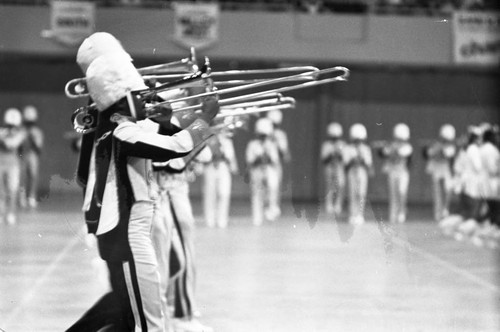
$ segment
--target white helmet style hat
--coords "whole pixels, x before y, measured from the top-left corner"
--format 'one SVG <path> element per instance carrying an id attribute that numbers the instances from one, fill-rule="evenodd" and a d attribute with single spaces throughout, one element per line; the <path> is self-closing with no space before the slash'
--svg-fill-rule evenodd
<path id="1" fill-rule="evenodd" d="M 128 57 L 129 61 L 132 61 L 132 59 L 128 53 L 124 49 L 119 41 L 112 35 L 108 33 L 104 32 L 96 32 L 90 36 L 85 39 L 80 46 L 77 53 L 77 62 L 84 74 L 90 65 L 94 60 L 100 56 L 105 54 L 116 53 L 122 54 L 123 56 Z"/>
<path id="2" fill-rule="evenodd" d="M 443 124 L 445 125 L 441 126 L 439 136 L 443 139 L 451 141 L 455 139 L 456 135 L 456 132 L 454 127 L 450 124 Z"/>
<path id="3" fill-rule="evenodd" d="M 4 124 L 9 125 L 17 127 L 21 125 L 22 123 L 22 115 L 20 111 L 16 108 L 10 108 L 5 111 L 4 116 Z"/>
<path id="4" fill-rule="evenodd" d="M 31 105 L 27 105 L 23 110 L 23 116 L 25 121 L 30 122 L 36 122 L 38 119 L 38 113 L 37 109 L 33 106 Z"/>
<path id="5" fill-rule="evenodd" d="M 402 140 L 408 140 L 410 137 L 410 131 L 409 127 L 405 124 L 403 123 L 399 123 L 394 127 L 393 134 L 394 138 Z"/>
<path id="6" fill-rule="evenodd" d="M 327 128 L 327 135 L 331 137 L 335 137 L 337 138 L 342 136 L 343 134 L 343 130 L 342 126 L 338 123 L 337 122 L 333 122 L 329 124 Z"/>
<path id="7" fill-rule="evenodd" d="M 361 140 L 365 140 L 367 137 L 367 131 L 365 126 L 359 123 L 355 123 L 357 124 L 353 124 L 350 129 L 350 138 L 354 140 L 354 139 Z"/>
<path id="8" fill-rule="evenodd" d="M 272 110 L 268 112 L 268 118 L 271 120 L 273 124 L 277 125 L 282 123 L 283 115 L 281 111 L 279 110 Z"/>
<path id="9" fill-rule="evenodd" d="M 260 118 L 256 121 L 255 126 L 255 130 L 256 134 L 267 135 L 271 135 L 273 131 L 273 125 L 270 119 L 268 118 Z"/>
<path id="10" fill-rule="evenodd" d="M 132 63 L 125 57 L 116 57 L 116 54 L 110 54 L 108 55 L 103 55 L 94 60 L 89 66 L 86 74 L 87 84 L 90 96 L 95 103 L 99 111 L 103 111 L 121 99 L 126 96 L 127 92 L 134 90 L 147 89 L 142 77 Z"/>

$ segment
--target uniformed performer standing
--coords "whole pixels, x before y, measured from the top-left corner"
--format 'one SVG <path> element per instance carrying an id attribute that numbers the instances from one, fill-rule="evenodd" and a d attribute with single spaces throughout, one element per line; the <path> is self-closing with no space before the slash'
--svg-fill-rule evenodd
<path id="1" fill-rule="evenodd" d="M 453 175 L 452 168 L 457 152 L 457 148 L 455 142 L 455 128 L 449 124 L 445 124 L 440 129 L 439 140 L 424 148 L 424 158 L 427 160 L 426 171 L 431 177 L 433 192 L 433 199 L 434 217 L 437 222 L 448 216 L 453 188 Z"/>
<path id="2" fill-rule="evenodd" d="M 286 132 L 282 128 L 283 114 L 281 110 L 273 110 L 269 112 L 268 111 L 267 116 L 271 121 L 273 125 L 273 132 L 272 136 L 276 143 L 278 147 L 279 155 L 279 164 L 277 165 L 278 175 L 278 180 L 279 180 L 277 189 L 271 188 L 270 195 L 276 196 L 275 200 L 276 200 L 279 207 L 281 207 L 281 199 L 282 193 L 284 170 L 283 166 L 291 162 L 291 156 L 289 147 L 288 138 Z M 281 213 L 281 209 L 279 211 L 281 215 Z"/>
<path id="3" fill-rule="evenodd" d="M 345 195 L 345 190 L 346 180 L 345 169 L 346 163 L 345 156 L 346 142 L 342 139 L 343 131 L 342 126 L 336 122 L 331 122 L 327 128 L 327 139 L 322 143 L 320 159 L 324 167 L 324 177 L 326 186 L 325 209 L 328 214 L 333 214 L 337 217 L 341 216 Z"/>
<path id="4" fill-rule="evenodd" d="M 402 223 L 406 221 L 407 215 L 407 197 L 410 177 L 409 166 L 413 152 L 413 148 L 409 142 L 410 136 L 410 129 L 405 123 L 398 123 L 393 130 L 393 140 L 383 147 L 379 148 L 379 154 L 384 159 L 384 163 L 382 171 L 387 174 L 388 178 L 389 200 L 389 221 L 393 223 L 397 222 Z"/>
<path id="5" fill-rule="evenodd" d="M 21 162 L 19 156 L 19 149 L 26 137 L 26 133 L 22 128 L 22 116 L 20 111 L 15 108 L 8 108 L 4 114 L 4 127 L 0 128 L 0 223 L 6 222 L 11 225 L 16 223 L 17 215 L 17 198 L 19 194 Z"/>
<path id="6" fill-rule="evenodd" d="M 275 141 L 272 137 L 273 129 L 272 122 L 267 118 L 263 117 L 258 119 L 255 124 L 255 131 L 256 137 L 249 142 L 246 149 L 246 163 L 250 178 L 251 198 L 253 225 L 260 226 L 264 220 L 274 221 L 281 213 L 277 200 L 277 196 L 269 194 L 276 191 L 279 185 L 279 150 Z"/>
<path id="7" fill-rule="evenodd" d="M 124 51 L 114 37 L 108 34 L 98 33 L 86 39 L 79 50 L 78 63 L 85 73 L 90 96 L 98 110 L 96 130 L 82 145 L 79 168 L 79 182 L 86 188 L 83 209 L 89 230 L 97 236 L 100 255 L 106 261 L 109 270 L 112 292 L 106 295 L 75 324 L 67 331 L 90 331 L 86 325 L 100 310 L 116 309 L 109 318 L 111 326 L 120 331 L 166 331 L 166 324 L 161 302 L 158 264 L 151 237 L 151 230 L 157 193 L 154 180 L 151 160 L 167 160 L 186 155 L 209 136 L 208 124 L 218 112 L 218 103 L 211 97 L 203 103 L 202 111 L 192 124 L 172 136 L 161 135 L 161 125 L 156 131 L 151 129 L 150 121 L 137 121 L 144 118 L 144 104 L 129 92 L 146 88 L 142 77 L 132 65 L 130 56 Z M 109 302 L 116 303 L 117 307 L 110 308 Z M 161 122 L 162 116 L 154 119 Z M 110 49 L 110 45 L 118 46 Z"/>
<path id="8" fill-rule="evenodd" d="M 20 148 L 20 152 L 22 164 L 21 187 L 19 201 L 21 206 L 28 206 L 34 209 L 38 204 L 38 199 L 37 195 L 38 189 L 40 161 L 39 161 L 44 142 L 44 136 L 43 132 L 37 123 L 38 119 L 38 111 L 34 106 L 28 105 L 23 110 L 23 122 L 26 133 L 26 138 Z"/>
<path id="9" fill-rule="evenodd" d="M 365 217 L 364 215 L 369 178 L 373 173 L 373 161 L 371 149 L 366 143 L 367 137 L 367 131 L 365 126 L 357 122 L 350 127 L 350 143 L 346 148 L 346 165 L 349 195 L 349 224 L 359 225 L 365 223 Z"/>
<path id="10" fill-rule="evenodd" d="M 208 227 L 218 226 L 220 228 L 225 228 L 228 226 L 230 207 L 232 175 L 237 173 L 239 168 L 236 159 L 232 137 L 233 133 L 229 128 L 221 130 L 208 140 L 207 148 L 210 152 L 211 158 L 208 162 L 204 164 L 203 177 L 203 201 L 205 221 Z"/>

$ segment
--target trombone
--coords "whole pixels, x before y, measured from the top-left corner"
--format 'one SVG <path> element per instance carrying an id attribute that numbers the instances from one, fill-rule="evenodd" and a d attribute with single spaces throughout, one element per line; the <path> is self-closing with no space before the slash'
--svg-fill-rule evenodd
<path id="1" fill-rule="evenodd" d="M 277 88 L 219 100 L 219 106 L 230 105 L 234 103 L 246 101 L 267 96 L 271 94 L 284 92 L 336 82 L 342 81 L 346 81 L 349 75 L 349 71 L 346 67 L 337 66 L 335 67 L 314 71 L 314 75 L 318 78 L 322 75 L 340 72 L 340 74 L 333 77 L 315 80 Z M 171 106 L 172 103 L 191 101 L 194 99 L 212 96 L 219 96 L 233 93 L 249 89 L 252 89 L 268 85 L 271 85 L 294 80 L 312 75 L 312 71 L 278 78 L 265 80 L 244 85 L 218 90 L 211 91 L 190 96 L 183 97 L 162 102 L 157 103 L 146 108 L 146 112 L 151 111 L 155 108 L 161 106 Z M 196 110 L 201 109 L 202 104 L 196 104 L 176 110 L 179 111 Z"/>
<path id="2" fill-rule="evenodd" d="M 154 66 L 141 68 L 137 69 L 145 81 L 150 80 L 154 80 L 158 81 L 165 80 L 181 80 L 185 79 L 187 75 L 195 73 L 199 71 L 198 67 L 193 59 L 189 58 L 189 62 L 185 59 L 175 62 Z M 243 75 L 263 75 L 289 73 L 299 72 L 308 74 L 293 77 L 288 80 L 303 81 L 313 81 L 317 78 L 316 73 L 320 71 L 317 67 L 309 66 L 298 66 L 294 67 L 288 67 L 272 69 L 235 70 L 222 71 L 218 72 L 210 72 L 206 74 L 212 78 L 216 78 Z M 65 87 L 65 94 L 70 98 L 75 98 L 88 97 L 88 91 L 85 78 L 79 78 L 68 81 Z M 270 79 L 260 78 L 258 79 L 246 79 L 219 81 L 214 81 L 215 87 L 242 85 L 252 83 L 265 82 Z M 188 63 L 190 70 L 186 70 L 182 73 L 168 74 L 161 74 L 161 72 L 167 72 L 171 64 L 173 69 L 179 63 Z M 208 68 L 209 59 L 205 57 L 205 64 Z M 160 73 L 154 73 L 156 67 Z"/>

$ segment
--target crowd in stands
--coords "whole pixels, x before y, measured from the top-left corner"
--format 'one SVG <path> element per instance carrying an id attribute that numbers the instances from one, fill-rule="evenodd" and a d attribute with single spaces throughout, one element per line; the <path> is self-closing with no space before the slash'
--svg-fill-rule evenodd
<path id="1" fill-rule="evenodd" d="M 500 10 L 500 1 L 496 0 L 296 0 L 292 1 L 282 0 L 190 0 L 183 1 L 165 0 L 87 0 L 95 3 L 99 6 L 137 6 L 170 8 L 174 2 L 211 3 L 218 2 L 222 11 L 296 11 L 314 14 L 323 13 L 365 13 L 397 15 L 439 15 L 448 14 L 455 10 Z M 0 4 L 37 5 L 49 5 L 51 0 L 0 0 Z"/>

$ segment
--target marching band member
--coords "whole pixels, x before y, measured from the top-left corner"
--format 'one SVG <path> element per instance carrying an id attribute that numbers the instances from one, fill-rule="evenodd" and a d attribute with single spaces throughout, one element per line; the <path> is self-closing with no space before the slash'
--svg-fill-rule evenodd
<path id="1" fill-rule="evenodd" d="M 275 192 L 279 184 L 279 169 L 277 165 L 279 164 L 279 152 L 278 147 L 272 136 L 273 129 L 272 122 L 267 118 L 263 117 L 258 119 L 255 124 L 255 131 L 256 137 L 249 142 L 246 149 L 246 162 L 250 177 L 252 216 L 254 225 L 259 226 L 263 223 L 264 218 L 270 221 L 274 221 L 280 214 L 280 210 L 276 196 L 270 195 L 270 192 Z"/>
<path id="2" fill-rule="evenodd" d="M 186 128 L 171 136 L 162 134 L 160 125 L 156 131 L 151 130 L 150 120 L 140 121 L 144 118 L 142 102 L 129 92 L 146 88 L 143 79 L 132 64 L 130 56 L 124 51 L 114 37 L 108 34 L 98 33 L 86 39 L 80 48 L 77 61 L 86 74 L 89 93 L 98 111 L 94 141 L 88 150 L 86 142 L 82 142 L 82 152 L 90 150 L 90 161 L 80 157 L 80 162 L 89 167 L 87 171 L 79 165 L 79 169 L 85 172 L 78 177 L 85 189 L 83 208 L 89 231 L 96 234 L 101 257 L 106 261 L 109 270 L 112 292 L 106 295 L 67 331 L 88 331 L 84 325 L 102 309 L 109 311 L 108 300 L 116 303 L 111 323 L 115 329 L 122 331 L 165 331 L 166 325 L 161 303 L 158 264 L 150 233 L 152 225 L 157 194 L 153 173 L 151 159 L 166 160 L 186 155 L 209 136 L 208 125 L 219 109 L 217 101 L 213 98 L 207 98 L 203 103 L 202 112 Z M 164 115 L 154 119 L 161 123 L 166 117 L 170 121 L 169 110 L 162 109 Z"/>
<path id="3" fill-rule="evenodd" d="M 472 164 L 466 152 L 468 147 L 471 143 L 471 134 L 469 129 L 468 134 L 460 136 L 457 140 L 457 152 L 452 165 L 452 172 L 453 176 L 452 183 L 452 202 L 450 205 L 450 214 L 439 221 L 439 226 L 443 231 L 445 235 L 452 235 L 456 229 L 464 220 L 468 216 L 469 212 L 470 199 L 465 195 L 465 187 L 470 177 Z"/>
<path id="4" fill-rule="evenodd" d="M 342 140 L 343 131 L 342 127 L 339 123 L 333 122 L 327 126 L 327 138 L 325 142 L 323 142 L 321 149 L 320 157 L 324 167 L 324 175 L 326 187 L 325 207 L 327 214 L 333 214 L 338 218 L 342 212 L 343 204 L 345 193 L 346 178 L 345 171 L 345 152 L 346 144 L 344 140 Z"/>
<path id="5" fill-rule="evenodd" d="M 460 159 L 457 158 L 460 163 L 458 166 L 462 168 L 458 173 L 462 176 L 460 180 L 463 187 L 463 205 L 461 213 L 461 218 L 458 227 L 454 229 L 455 233 L 454 236 L 456 240 L 461 240 L 473 234 L 478 228 L 482 205 L 481 194 L 482 184 L 480 174 L 484 171 L 484 166 L 481 158 L 480 147 L 483 143 L 483 136 L 482 129 L 478 126 L 472 126 L 468 129 L 469 133 L 469 141 Z M 457 226 L 456 224 L 451 226 Z"/>
<path id="6" fill-rule="evenodd" d="M 437 222 L 448 216 L 453 186 L 453 178 L 452 167 L 457 151 L 455 143 L 455 128 L 449 124 L 445 124 L 440 129 L 439 140 L 424 148 L 424 158 L 427 159 L 426 172 L 431 176 L 433 192 L 433 197 L 434 217 Z"/>
<path id="7" fill-rule="evenodd" d="M 20 179 L 20 170 L 21 166 L 18 151 L 26 137 L 26 133 L 22 128 L 22 116 L 20 111 L 15 108 L 8 108 L 4 114 L 4 123 L 5 127 L 0 128 L 0 224 L 5 220 L 11 225 L 16 223 L 17 203 L 17 198 L 19 193 Z"/>
<path id="8" fill-rule="evenodd" d="M 34 106 L 30 105 L 23 108 L 23 121 L 26 134 L 26 138 L 20 148 L 22 167 L 22 174 L 21 179 L 22 181 L 19 200 L 22 207 L 27 205 L 32 208 L 35 208 L 38 204 L 37 199 L 37 195 L 39 175 L 39 160 L 41 151 L 43 147 L 44 137 L 43 132 L 37 124 L 38 118 L 38 111 Z"/>
<path id="9" fill-rule="evenodd" d="M 288 139 L 286 132 L 281 128 L 283 118 L 283 114 L 281 110 L 272 110 L 267 113 L 267 117 L 272 121 L 273 125 L 273 133 L 272 135 L 278 147 L 280 161 L 277 166 L 278 174 L 278 180 L 279 180 L 277 188 L 271 188 L 270 195 L 276 196 L 275 200 L 277 201 L 278 206 L 281 206 L 281 195 L 283 179 L 283 165 L 289 163 L 291 160 L 291 156 L 289 148 Z M 279 214 L 281 214 L 281 210 L 279 210 Z"/>
<path id="10" fill-rule="evenodd" d="M 373 161 L 371 149 L 366 143 L 367 135 L 366 127 L 359 123 L 355 123 L 350 128 L 350 139 L 351 143 L 346 147 L 346 167 L 349 192 L 349 222 L 355 225 L 359 225 L 365 222 L 364 212 L 368 187 L 368 179 L 373 173 Z"/>
<path id="11" fill-rule="evenodd" d="M 393 130 L 393 141 L 378 149 L 380 156 L 385 160 L 383 168 L 383 172 L 387 174 L 388 178 L 389 198 L 389 221 L 393 223 L 397 222 L 402 223 L 406 221 L 407 213 L 407 197 L 410 177 L 409 170 L 409 165 L 413 152 L 413 148 L 409 142 L 410 134 L 410 129 L 405 123 L 398 123 Z"/>
<path id="12" fill-rule="evenodd" d="M 498 246 L 497 240 L 499 236 L 499 231 L 498 226 L 500 219 L 500 152 L 498 146 L 497 134 L 494 128 L 490 124 L 482 124 L 483 136 L 483 143 L 479 148 L 479 155 L 483 166 L 479 175 L 479 180 L 481 184 L 481 192 L 480 194 L 483 206 L 486 211 L 480 218 L 481 225 L 472 235 L 471 239 L 474 244 L 481 246 L 487 241 L 487 244 L 494 247 Z"/>
<path id="13" fill-rule="evenodd" d="M 230 129 L 224 129 L 216 133 L 212 138 L 208 140 L 207 148 L 210 152 L 211 158 L 204 166 L 203 176 L 204 180 L 203 185 L 203 197 L 205 221 L 208 227 L 218 226 L 220 228 L 226 228 L 228 224 L 228 220 L 230 207 L 231 191 L 232 175 L 238 173 L 238 166 L 235 154 L 232 138 L 233 134 Z"/>

